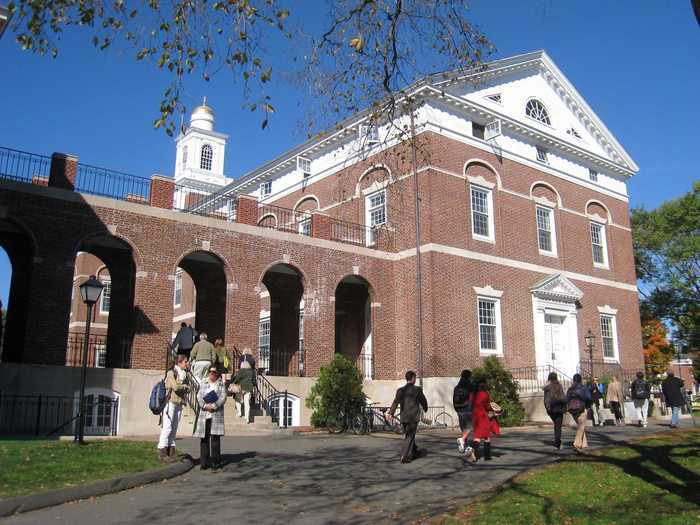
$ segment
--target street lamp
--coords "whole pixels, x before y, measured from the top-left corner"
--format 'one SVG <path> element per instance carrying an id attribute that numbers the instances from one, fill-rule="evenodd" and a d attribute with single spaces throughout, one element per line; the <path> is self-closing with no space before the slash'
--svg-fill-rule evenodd
<path id="1" fill-rule="evenodd" d="M 590 328 L 589 328 L 584 338 L 589 351 L 589 355 L 590 375 L 592 381 L 593 375 L 593 358 L 592 354 L 595 341 L 595 336 L 592 332 Z"/>
<path id="2" fill-rule="evenodd" d="M 85 410 L 85 389 L 88 351 L 89 347 L 89 336 L 92 317 L 92 310 L 100 295 L 104 286 L 93 274 L 84 283 L 80 285 L 80 291 L 82 299 L 87 308 L 86 326 L 83 353 L 79 405 L 79 420 L 75 435 L 74 441 L 80 444 L 84 444 Z"/>

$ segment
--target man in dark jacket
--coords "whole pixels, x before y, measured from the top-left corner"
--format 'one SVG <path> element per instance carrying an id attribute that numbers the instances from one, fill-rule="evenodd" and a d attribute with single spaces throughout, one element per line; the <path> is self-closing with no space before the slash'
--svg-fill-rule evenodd
<path id="1" fill-rule="evenodd" d="M 671 407 L 672 411 L 671 428 L 677 428 L 679 425 L 680 412 L 682 407 L 685 403 L 683 392 L 683 381 L 675 376 L 673 372 L 669 370 L 667 373 L 667 377 L 662 384 L 662 389 L 665 399 L 666 405 Z"/>
<path id="2" fill-rule="evenodd" d="M 186 355 L 189 359 L 194 342 L 194 331 L 192 327 L 183 322 L 182 321 L 181 326 L 174 340 L 172 346 L 177 349 L 177 354 L 181 354 Z"/>
<path id="3" fill-rule="evenodd" d="M 644 373 L 640 371 L 637 374 L 637 378 L 632 383 L 630 388 L 632 397 L 637 414 L 638 424 L 640 426 L 647 427 L 647 419 L 649 399 L 651 394 L 651 388 L 648 382 L 644 380 Z"/>
<path id="4" fill-rule="evenodd" d="M 425 451 L 419 451 L 415 442 L 415 437 L 421 414 L 420 410 L 427 411 L 428 407 L 427 401 L 420 387 L 415 386 L 416 374 L 412 370 L 405 373 L 407 384 L 397 390 L 395 398 L 387 414 L 389 419 L 393 419 L 395 411 L 399 405 L 401 406 L 400 417 L 401 424 L 404 430 L 405 438 L 402 445 L 400 462 L 407 463 L 416 458 L 425 454 Z"/>

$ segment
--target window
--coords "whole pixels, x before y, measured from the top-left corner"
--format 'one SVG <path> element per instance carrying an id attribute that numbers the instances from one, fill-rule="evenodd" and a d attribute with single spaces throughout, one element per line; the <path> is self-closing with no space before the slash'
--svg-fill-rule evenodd
<path id="1" fill-rule="evenodd" d="M 605 230 L 604 225 L 592 222 L 590 224 L 592 249 L 593 253 L 593 259 L 594 265 L 601 266 L 607 266 Z"/>
<path id="2" fill-rule="evenodd" d="M 186 168 L 187 160 L 187 145 L 183 146 L 182 154 L 182 158 L 181 162 L 182 166 L 182 170 Z"/>
<path id="3" fill-rule="evenodd" d="M 472 230 L 473 236 L 489 239 L 493 239 L 493 229 L 491 209 L 492 208 L 491 195 L 491 191 L 483 188 L 472 186 L 471 191 L 472 223 Z"/>
<path id="4" fill-rule="evenodd" d="M 366 197 L 366 225 L 371 228 L 386 224 L 387 220 L 386 199 L 386 194 L 385 190 L 381 190 Z M 375 244 L 374 231 L 369 229 L 367 243 L 371 246 Z"/>
<path id="5" fill-rule="evenodd" d="M 359 130 L 359 137 L 360 141 L 365 143 L 369 145 L 374 144 L 379 144 L 379 139 L 378 128 L 374 125 L 360 125 Z"/>
<path id="6" fill-rule="evenodd" d="M 297 159 L 297 169 L 303 173 L 303 178 L 307 178 L 311 176 L 311 160 L 300 156 Z"/>
<path id="7" fill-rule="evenodd" d="M 260 319 L 259 324 L 259 353 L 260 361 L 259 366 L 267 371 L 270 366 L 270 317 L 265 317 Z"/>
<path id="8" fill-rule="evenodd" d="M 106 346 L 102 344 L 98 344 L 100 345 L 95 345 L 95 368 L 106 368 L 106 356 L 107 358 Z"/>
<path id="9" fill-rule="evenodd" d="M 485 126 L 481 124 L 475 123 L 477 122 L 472 122 L 472 135 L 477 138 L 484 139 L 485 135 Z"/>
<path id="10" fill-rule="evenodd" d="M 614 316 L 608 315 L 601 315 L 600 319 L 603 353 L 604 359 L 612 359 L 617 360 L 617 347 L 615 319 Z"/>
<path id="11" fill-rule="evenodd" d="M 304 366 L 305 362 L 304 347 L 304 309 L 300 307 L 299 316 L 299 367 L 300 375 L 304 376 Z"/>
<path id="12" fill-rule="evenodd" d="M 551 126 L 550 118 L 547 110 L 543 104 L 539 100 L 535 99 L 530 99 L 526 105 L 526 115 L 538 121 Z"/>
<path id="13" fill-rule="evenodd" d="M 496 299 L 479 297 L 478 302 L 479 345 L 480 353 L 502 353 L 501 344 L 500 328 L 499 324 L 500 320 L 500 300 Z"/>
<path id="14" fill-rule="evenodd" d="M 263 197 L 267 196 L 267 195 L 271 194 L 271 181 L 265 181 L 260 184 L 260 196 Z"/>
<path id="15" fill-rule="evenodd" d="M 488 123 L 485 128 L 485 140 L 489 140 L 501 135 L 501 120 L 497 119 Z"/>
<path id="16" fill-rule="evenodd" d="M 540 162 L 544 163 L 548 163 L 548 151 L 544 148 L 540 146 L 536 146 L 536 152 L 537 160 Z"/>
<path id="17" fill-rule="evenodd" d="M 501 104 L 502 102 L 501 94 L 499 93 L 497 94 L 487 95 L 486 98 L 496 103 Z"/>
<path id="18" fill-rule="evenodd" d="M 596 170 L 590 169 L 589 170 L 589 180 L 593 182 L 598 182 L 598 173 Z"/>
<path id="19" fill-rule="evenodd" d="M 102 279 L 102 283 L 104 287 L 101 294 L 100 301 L 100 314 L 107 314 L 109 313 L 111 298 L 111 281 L 106 279 Z"/>
<path id="20" fill-rule="evenodd" d="M 207 144 L 204 144 L 201 149 L 200 168 L 204 170 L 211 171 L 212 167 L 213 151 L 211 145 Z"/>
<path id="21" fill-rule="evenodd" d="M 183 286 L 182 277 L 182 270 L 178 269 L 175 274 L 175 280 L 174 295 L 173 304 L 175 308 L 181 306 L 182 298 L 182 290 Z"/>
<path id="22" fill-rule="evenodd" d="M 556 241 L 554 233 L 554 224 L 553 209 L 541 206 L 536 206 L 536 217 L 538 237 L 538 246 L 540 251 L 550 254 L 556 254 Z"/>
<path id="23" fill-rule="evenodd" d="M 311 236 L 312 232 L 311 231 L 311 218 L 306 218 L 308 219 L 302 219 L 298 224 L 298 230 L 299 234 L 307 236 Z"/>

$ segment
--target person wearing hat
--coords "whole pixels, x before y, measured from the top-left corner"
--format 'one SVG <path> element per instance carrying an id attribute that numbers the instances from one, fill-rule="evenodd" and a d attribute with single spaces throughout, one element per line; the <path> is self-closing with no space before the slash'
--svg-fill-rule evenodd
<path id="1" fill-rule="evenodd" d="M 227 397 L 225 385 L 221 382 L 219 371 L 215 364 L 208 368 L 207 378 L 201 383 L 197 398 L 200 409 L 197 420 L 194 435 L 200 438 L 200 469 L 205 470 L 211 467 L 214 471 L 222 467 L 220 444 L 220 437 L 224 435 L 224 411 L 223 407 Z"/>

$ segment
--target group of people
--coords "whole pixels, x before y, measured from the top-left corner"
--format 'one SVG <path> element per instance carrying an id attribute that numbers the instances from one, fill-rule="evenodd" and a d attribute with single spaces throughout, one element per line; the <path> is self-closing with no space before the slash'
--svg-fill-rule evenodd
<path id="1" fill-rule="evenodd" d="M 580 374 L 574 374 L 570 388 L 565 393 L 556 373 L 552 372 L 548 378 L 548 383 L 544 388 L 544 402 L 545 408 L 554 425 L 554 447 L 562 449 L 561 432 L 562 424 L 565 413 L 570 413 L 577 425 L 573 448 L 579 451 L 588 447 L 585 428 L 588 417 L 588 410 L 590 410 L 594 426 L 604 426 L 600 410 L 600 401 L 604 398 L 613 413 L 615 425 L 625 424 L 622 409 L 625 398 L 623 387 L 617 376 L 613 376 L 607 387 L 599 382 L 598 377 L 593 377 L 589 385 L 584 385 Z M 638 372 L 635 379 L 630 386 L 630 396 L 635 407 L 637 423 L 641 427 L 647 427 L 647 419 L 652 386 L 644 378 L 643 372 Z M 666 380 L 661 384 L 666 403 L 672 410 L 671 429 L 679 426 L 680 411 L 685 402 L 683 394 L 683 382 L 674 376 L 674 372 L 668 371 Z"/>

